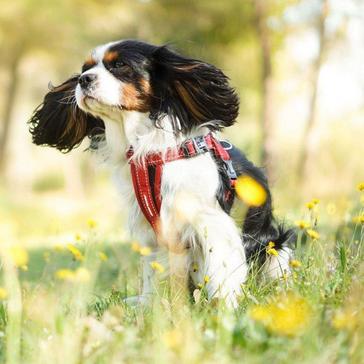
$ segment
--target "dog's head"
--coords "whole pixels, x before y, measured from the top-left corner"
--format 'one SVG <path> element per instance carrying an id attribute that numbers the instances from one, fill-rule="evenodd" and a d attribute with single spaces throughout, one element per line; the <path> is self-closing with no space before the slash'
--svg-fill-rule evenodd
<path id="1" fill-rule="evenodd" d="M 155 46 L 138 41 L 127 40 L 107 44 L 96 48 L 83 65 L 81 73 L 72 77 L 59 86 L 52 88 L 45 97 L 43 102 L 34 113 L 30 121 L 30 129 L 35 144 L 52 146 L 64 151 L 69 151 L 80 143 L 85 136 L 103 131 L 104 125 L 102 120 L 106 118 L 113 119 L 122 117 L 123 110 L 136 111 L 149 114 L 152 126 L 159 127 L 159 122 L 164 116 L 169 115 L 175 134 L 185 133 L 203 124 L 213 130 L 218 130 L 233 124 L 238 114 L 239 100 L 233 88 L 229 85 L 227 76 L 220 70 L 214 66 L 202 61 L 181 56 L 165 46 Z"/>

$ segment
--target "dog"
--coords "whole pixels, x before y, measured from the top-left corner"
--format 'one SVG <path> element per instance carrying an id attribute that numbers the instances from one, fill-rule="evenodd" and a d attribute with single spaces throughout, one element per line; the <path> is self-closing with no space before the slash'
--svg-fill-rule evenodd
<path id="1" fill-rule="evenodd" d="M 91 138 L 90 149 L 102 153 L 112 167 L 114 177 L 128 207 L 129 215 L 128 226 L 133 237 L 143 246 L 151 248 L 152 254 L 144 258 L 142 295 L 136 297 L 136 302 L 145 303 L 152 294 L 154 270 L 151 264 L 161 246 L 165 245 L 173 251 L 183 252 L 187 258 L 184 268 L 194 286 L 204 283 L 208 299 L 223 299 L 230 307 L 237 307 L 243 284 L 246 280 L 251 262 L 257 261 L 266 275 L 276 278 L 289 273 L 289 262 L 293 254 L 294 232 L 277 223 L 273 216 L 271 197 L 266 178 L 262 170 L 253 165 L 236 147 L 218 137 L 218 132 L 234 124 L 239 112 L 239 99 L 235 90 L 230 86 L 228 77 L 218 68 L 206 62 L 181 55 L 166 46 L 157 46 L 134 40 L 123 40 L 98 46 L 84 63 L 80 72 L 56 87 L 52 87 L 29 121 L 33 142 L 37 145 L 47 145 L 68 153 L 87 137 Z M 231 208 L 237 200 L 233 182 L 242 174 L 252 178 L 264 188 L 267 198 L 262 206 L 249 206 L 242 226 L 238 227 L 231 215 Z M 273 242 L 277 255 L 267 255 L 268 244 Z"/>

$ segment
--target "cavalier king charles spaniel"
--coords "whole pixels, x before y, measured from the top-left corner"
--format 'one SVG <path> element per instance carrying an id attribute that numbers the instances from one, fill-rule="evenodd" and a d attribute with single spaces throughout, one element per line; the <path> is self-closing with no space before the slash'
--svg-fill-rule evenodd
<path id="1" fill-rule="evenodd" d="M 151 248 L 152 253 L 144 258 L 142 295 L 129 299 L 133 302 L 147 303 L 153 290 L 154 260 L 163 245 L 172 251 L 185 254 L 184 271 L 195 288 L 204 282 L 208 298 L 223 298 L 228 306 L 236 307 L 252 262 L 258 262 L 263 273 L 274 279 L 288 273 L 295 239 L 294 232 L 277 223 L 273 218 L 271 199 L 266 178 L 262 170 L 256 167 L 234 146 L 218 137 L 218 131 L 233 125 L 238 115 L 239 99 L 234 89 L 229 85 L 228 78 L 220 69 L 203 61 L 182 56 L 165 46 L 156 46 L 133 40 L 124 40 L 96 47 L 83 65 L 81 71 L 58 86 L 51 88 L 29 122 L 34 144 L 54 147 L 66 153 L 79 145 L 86 136 L 91 138 L 90 149 L 102 153 L 112 167 L 114 175 L 129 212 L 128 226 L 131 234 L 141 245 Z M 240 175 L 247 175 L 260 184 L 266 192 L 267 198 L 262 206 L 249 206 L 242 225 L 238 227 L 230 212 L 235 202 L 234 180 Z M 273 241 L 275 250 L 275 255 L 266 254 Z"/>

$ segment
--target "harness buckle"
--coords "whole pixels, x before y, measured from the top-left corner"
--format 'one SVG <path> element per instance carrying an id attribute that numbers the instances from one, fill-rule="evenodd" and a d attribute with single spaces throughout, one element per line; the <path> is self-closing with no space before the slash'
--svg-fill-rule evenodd
<path id="1" fill-rule="evenodd" d="M 207 152 L 208 152 L 208 147 L 206 142 L 204 136 L 199 136 L 192 138 L 196 150 L 196 154 L 201 154 Z"/>
<path id="2" fill-rule="evenodd" d="M 235 170 L 233 166 L 232 160 L 230 159 L 228 160 L 223 160 L 225 167 L 227 173 L 229 177 L 232 181 L 237 179 L 237 175 Z"/>

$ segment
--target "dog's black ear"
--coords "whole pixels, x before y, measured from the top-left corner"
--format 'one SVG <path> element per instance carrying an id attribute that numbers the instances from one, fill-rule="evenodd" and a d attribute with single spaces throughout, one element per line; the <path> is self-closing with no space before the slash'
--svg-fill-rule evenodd
<path id="1" fill-rule="evenodd" d="M 79 145 L 86 136 L 90 136 L 95 133 L 99 133 L 104 127 L 102 120 L 84 112 L 77 105 L 75 97 L 75 91 L 78 81 L 79 75 L 75 75 L 61 84 L 52 88 L 45 96 L 43 102 L 34 112 L 29 122 L 30 126 L 29 130 L 32 135 L 33 144 L 44 145 L 54 147 L 63 152 L 68 152 Z"/>
<path id="2" fill-rule="evenodd" d="M 157 120 L 163 115 L 167 114 L 171 116 L 176 131 L 180 130 L 184 132 L 205 123 L 211 130 L 218 130 L 233 124 L 238 115 L 239 105 L 239 99 L 234 89 L 230 86 L 228 77 L 219 69 L 214 66 L 199 60 L 187 58 L 170 50 L 165 46 L 157 48 L 153 53 L 153 63 L 151 71 L 151 82 L 154 97 L 152 103 L 152 118 Z"/>

